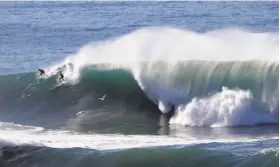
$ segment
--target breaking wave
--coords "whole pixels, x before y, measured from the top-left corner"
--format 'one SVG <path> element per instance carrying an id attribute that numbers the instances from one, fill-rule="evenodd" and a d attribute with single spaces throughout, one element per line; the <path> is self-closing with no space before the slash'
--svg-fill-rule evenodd
<path id="1" fill-rule="evenodd" d="M 46 76 L 40 80 L 35 73 L 16 74 L 1 76 L 0 101 L 2 111 L 17 112 L 24 110 L 29 113 L 36 114 L 52 111 L 56 111 L 57 116 L 60 112 L 62 117 L 70 117 L 80 112 L 89 110 L 102 111 L 151 110 L 152 112 L 165 113 L 172 112 L 176 114 L 171 118 L 170 123 L 194 126 L 222 126 L 253 125 L 263 123 L 278 123 L 278 105 L 279 64 L 277 59 L 278 55 L 278 35 L 273 33 L 254 33 L 243 30 L 235 29 L 219 30 L 200 34 L 193 32 L 178 29 L 153 27 L 138 30 L 124 36 L 109 40 L 90 44 L 84 47 L 74 55 L 69 56 L 63 61 L 46 68 Z M 66 83 L 58 87 L 53 88 L 58 82 L 57 70 L 62 70 L 65 76 Z M 97 98 L 102 96 L 106 94 L 106 106 Z"/>

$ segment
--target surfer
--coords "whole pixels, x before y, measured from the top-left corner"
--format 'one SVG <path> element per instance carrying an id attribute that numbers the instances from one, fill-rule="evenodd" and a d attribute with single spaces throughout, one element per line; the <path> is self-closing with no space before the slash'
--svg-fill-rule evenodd
<path id="1" fill-rule="evenodd" d="M 39 73 L 40 71 L 40 76 L 45 75 L 45 71 L 42 69 L 38 69 Z"/>
<path id="2" fill-rule="evenodd" d="M 59 80 L 61 84 L 63 82 L 61 80 L 65 81 L 64 78 L 64 76 L 62 72 L 60 70 L 59 75 L 60 73 L 60 77 Z"/>

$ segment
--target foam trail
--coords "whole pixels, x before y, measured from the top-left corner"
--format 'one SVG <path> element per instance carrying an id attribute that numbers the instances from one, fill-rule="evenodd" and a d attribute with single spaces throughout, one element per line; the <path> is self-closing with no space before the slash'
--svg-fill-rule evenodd
<path id="1" fill-rule="evenodd" d="M 1 130 L 0 143 L 0 148 L 6 146 L 18 145 L 31 144 L 37 146 L 45 146 L 55 148 L 88 148 L 100 150 L 130 149 L 132 148 L 155 147 L 161 146 L 184 145 L 188 145 L 205 143 L 218 142 L 224 143 L 237 142 L 250 142 L 266 140 L 277 139 L 280 137 L 276 136 L 272 136 L 252 139 L 247 137 L 236 137 L 232 136 L 224 138 L 207 139 L 203 139 L 189 136 L 187 137 L 158 136 L 150 135 L 130 135 L 110 134 L 106 135 L 94 134 L 79 134 L 67 131 L 42 131 L 18 130 Z"/>
<path id="2" fill-rule="evenodd" d="M 273 117 L 273 115 L 268 114 L 264 114 L 256 111 L 252 111 L 251 107 L 252 101 L 252 95 L 250 91 L 238 90 L 231 90 L 227 88 L 223 87 L 222 91 L 215 94 L 209 97 L 199 99 L 195 98 L 189 103 L 185 105 L 181 105 L 178 107 L 176 115 L 171 118 L 170 123 L 173 124 L 177 124 L 193 126 L 203 126 L 220 127 L 224 126 L 247 125 L 254 125 L 260 123 L 278 122 Z"/>

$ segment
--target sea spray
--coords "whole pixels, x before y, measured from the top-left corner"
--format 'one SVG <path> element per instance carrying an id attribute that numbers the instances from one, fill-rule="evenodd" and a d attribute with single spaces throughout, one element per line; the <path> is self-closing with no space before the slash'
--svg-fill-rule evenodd
<path id="1" fill-rule="evenodd" d="M 65 71 L 65 78 L 70 82 L 77 83 L 80 77 L 81 70 L 86 66 L 97 64 L 111 64 L 111 68 L 121 67 L 124 68 L 124 66 L 133 71 L 139 62 L 143 61 L 147 61 L 151 62 L 156 61 L 164 61 L 170 63 L 169 70 L 172 69 L 172 64 L 182 60 L 194 60 L 217 61 L 234 61 L 263 60 L 276 61 L 278 56 L 278 35 L 275 33 L 253 33 L 245 30 L 237 29 L 224 29 L 200 33 L 180 29 L 161 27 L 151 27 L 147 28 L 143 28 L 123 36 L 102 41 L 94 42 L 83 47 L 75 54 L 68 56 L 65 60 L 50 67 L 46 70 L 48 75 L 52 75 L 57 73 L 57 70 L 63 68 Z"/>

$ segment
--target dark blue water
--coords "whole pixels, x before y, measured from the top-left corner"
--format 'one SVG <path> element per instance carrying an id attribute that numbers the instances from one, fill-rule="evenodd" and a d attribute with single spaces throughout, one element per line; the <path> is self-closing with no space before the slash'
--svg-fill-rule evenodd
<path id="1" fill-rule="evenodd" d="M 279 131 L 278 124 L 279 120 L 278 87 L 279 64 L 275 55 L 279 53 L 273 43 L 278 43 L 279 19 L 279 2 L 0 2 L 0 161 L 0 166 L 110 166 L 114 167 L 135 166 L 171 167 L 186 166 L 200 167 L 221 166 L 257 166 L 274 167 L 279 166 Z M 69 67 L 83 67 L 92 60 L 110 59 L 109 53 L 115 55 L 120 61 L 130 60 L 128 53 L 147 54 L 149 59 L 162 53 L 170 61 L 177 59 L 179 55 L 167 55 L 171 53 L 186 53 L 180 47 L 193 49 L 190 53 L 205 53 L 217 58 L 220 50 L 223 55 L 219 58 L 234 60 L 228 64 L 221 63 L 216 66 L 208 62 L 179 64 L 172 66 L 167 63 L 144 64 L 140 69 L 141 75 L 123 68 L 118 72 L 109 68 L 101 72 L 94 68 L 83 71 L 65 71 L 66 79 L 82 74 L 80 82 L 53 89 L 57 84 L 57 75 L 51 74 L 42 80 L 33 72 L 37 69 L 51 67 L 71 55 L 75 55 Z M 170 124 L 170 114 L 162 114 L 167 107 L 179 112 L 179 103 L 189 107 L 190 114 Z M 102 42 L 99 50 L 95 45 L 88 52 L 76 54 L 83 46 L 96 41 Z M 216 122 L 210 122 L 220 115 L 224 121 L 221 127 L 214 127 Z M 225 95 L 221 93 L 225 85 L 234 91 Z M 227 108 L 235 108 L 236 115 L 218 111 L 227 111 Z M 250 57 L 249 62 L 244 63 L 236 61 L 246 56 Z M 200 98 L 204 103 L 198 103 L 184 97 Z M 218 32 L 219 38 L 212 39 L 210 32 Z M 224 96 L 225 100 L 215 102 L 216 95 Z M 106 45 L 105 40 L 112 41 L 117 38 L 116 43 Z M 103 102 L 97 99 L 105 94 L 108 94 Z M 253 97 L 245 97 L 247 89 Z M 135 43 L 140 45 L 138 49 L 133 50 Z M 101 55 L 90 55 L 91 50 Z M 208 111 L 201 115 L 203 106 Z M 186 46 L 178 41 L 189 42 Z M 173 96 L 179 94 L 183 92 L 185 96 Z M 209 101 L 209 107 L 204 106 Z M 247 103 L 252 102 L 252 108 Z M 137 33 L 140 29 L 145 32 Z M 154 31 L 151 27 L 158 27 Z M 127 44 L 124 39 L 129 39 Z M 274 61 L 269 61 L 272 56 Z M 182 40 L 186 36 L 190 38 Z M 229 105 L 218 105 L 224 103 Z"/>

